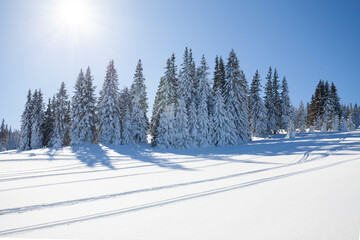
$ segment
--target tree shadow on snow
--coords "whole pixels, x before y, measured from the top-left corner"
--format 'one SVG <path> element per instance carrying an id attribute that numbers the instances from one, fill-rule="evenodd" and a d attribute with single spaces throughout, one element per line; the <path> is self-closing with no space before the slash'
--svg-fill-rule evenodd
<path id="1" fill-rule="evenodd" d="M 101 165 L 109 168 L 110 169 L 114 169 L 116 168 L 112 165 L 110 157 L 108 156 L 106 152 L 102 147 L 103 146 L 92 144 L 88 144 L 90 145 L 71 146 L 72 151 L 81 162 L 85 164 L 89 167 L 94 167 L 97 165 Z"/>

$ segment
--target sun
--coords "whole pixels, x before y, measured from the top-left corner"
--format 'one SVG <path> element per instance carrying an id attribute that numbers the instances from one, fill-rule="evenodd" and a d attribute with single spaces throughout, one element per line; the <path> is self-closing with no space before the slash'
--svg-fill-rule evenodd
<path id="1" fill-rule="evenodd" d="M 92 21 L 93 11 L 88 1 L 76 0 L 61 0 L 56 1 L 56 5 L 54 8 L 54 16 L 59 25 L 70 29 L 77 30 L 90 27 Z"/>

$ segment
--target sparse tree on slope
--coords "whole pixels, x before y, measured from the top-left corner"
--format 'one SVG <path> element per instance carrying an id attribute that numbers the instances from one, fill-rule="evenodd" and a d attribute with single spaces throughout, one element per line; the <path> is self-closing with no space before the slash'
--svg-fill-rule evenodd
<path id="1" fill-rule="evenodd" d="M 114 61 L 111 59 L 107 68 L 106 75 L 100 95 L 98 106 L 99 135 L 98 138 L 101 143 L 108 144 L 121 144 L 121 133 L 120 114 L 118 104 L 119 95 L 118 80 L 118 76 L 114 65 Z"/>
<path id="2" fill-rule="evenodd" d="M 260 96 L 261 89 L 260 76 L 258 72 L 258 70 L 256 70 L 256 72 L 253 78 L 250 89 L 249 103 L 249 107 L 250 125 L 252 135 L 257 137 L 265 133 L 267 129 L 266 122 L 266 109 L 263 101 L 261 97 Z"/>

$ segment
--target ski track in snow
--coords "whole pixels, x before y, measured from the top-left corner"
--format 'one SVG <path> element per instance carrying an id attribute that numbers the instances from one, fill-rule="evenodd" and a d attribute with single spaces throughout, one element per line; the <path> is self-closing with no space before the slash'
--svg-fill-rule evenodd
<path id="1" fill-rule="evenodd" d="M 114 209 L 110 211 L 106 211 L 53 221 L 8 229 L 0 230 L 0 236 L 4 236 L 31 231 L 65 225 L 134 212 L 200 198 L 252 186 L 259 184 L 320 170 L 351 162 L 360 160 L 359 157 L 333 162 L 323 162 L 318 166 L 308 166 L 304 164 L 318 160 L 322 160 L 340 151 L 349 149 L 353 146 L 359 147 L 359 130 L 354 133 L 333 133 L 338 136 L 336 141 L 331 143 L 330 149 L 323 148 L 330 146 L 322 142 L 330 134 L 313 134 L 314 138 L 305 135 L 303 145 L 301 141 L 294 143 L 295 149 L 299 146 L 309 147 L 309 142 L 316 146 L 309 150 L 305 150 L 302 154 L 299 159 L 289 163 L 271 163 L 251 161 L 259 157 L 249 158 L 245 160 L 237 160 L 237 162 L 248 164 L 276 164 L 277 166 L 262 168 L 254 170 L 202 179 L 171 184 L 138 189 L 114 193 L 49 203 L 29 205 L 20 207 L 12 208 L 0 209 L 0 216 L 12 214 L 21 214 L 27 212 L 79 204 L 109 199 L 113 199 L 125 196 L 143 193 L 158 192 L 165 190 L 182 188 L 190 186 L 216 182 L 220 182 L 224 180 L 234 179 L 236 183 L 203 191 L 197 191 L 175 197 L 168 198 L 158 201 L 153 201 L 138 205 Z M 152 167 L 157 164 L 151 162 L 146 164 L 139 164 L 139 161 L 130 161 L 125 163 L 121 163 L 121 159 L 114 162 L 114 169 L 110 168 L 88 170 L 90 168 L 81 164 L 67 164 L 55 167 L 51 167 L 39 169 L 30 169 L 7 172 L 3 171 L 0 176 L 0 182 L 11 182 L 15 181 L 69 175 L 74 175 L 90 173 L 114 172 L 116 170 L 125 170 Z M 93 181 L 98 181 L 118 178 L 142 176 L 145 175 L 167 173 L 175 170 L 171 169 L 146 171 L 134 173 L 111 176 L 99 177 L 45 184 L 38 184 L 27 186 L 7 188 L 0 189 L 0 193 L 30 188 L 35 188 Z M 204 168 L 209 168 L 233 163 L 222 159 L 221 154 L 217 154 L 215 149 L 214 155 L 194 155 L 195 159 L 189 159 L 177 161 L 168 164 L 187 164 L 211 161 L 222 161 L 196 167 L 197 170 Z M 249 182 L 243 179 L 237 180 L 240 177 L 248 175 L 255 175 L 263 172 L 269 172 L 272 176 L 267 177 L 259 176 Z M 245 150 L 248 146 L 252 147 L 261 145 L 261 143 L 247 144 L 238 148 L 242 148 L 239 154 L 246 154 Z M 357 141 L 353 140 L 349 144 L 345 141 L 348 137 L 353 138 L 358 137 Z M 12 160 L 2 159 L 5 154 L 0 154 L 0 162 L 9 162 Z M 289 172 L 280 174 L 275 170 L 284 169 Z M 261 141 L 265 144 L 274 143 L 280 139 L 275 139 L 269 142 Z M 294 168 L 298 165 L 305 166 L 301 170 Z M 183 167 L 179 167 L 180 170 L 193 170 Z M 289 140 L 281 140 L 281 143 L 289 143 Z M 73 172 L 65 172 L 70 170 L 77 170 Z M 229 151 L 230 156 L 235 152 Z M 85 171 L 76 171 L 84 168 Z M 120 166 L 123 164 L 131 166 Z M 167 166 L 157 165 L 161 167 Z"/>

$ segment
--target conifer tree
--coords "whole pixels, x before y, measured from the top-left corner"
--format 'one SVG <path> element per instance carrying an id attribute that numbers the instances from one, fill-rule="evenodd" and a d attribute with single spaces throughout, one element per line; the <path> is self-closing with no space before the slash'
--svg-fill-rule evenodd
<path id="1" fill-rule="evenodd" d="M 240 69 L 238 60 L 234 50 L 231 50 L 226 67 L 226 78 L 224 96 L 225 104 L 228 110 L 232 113 L 234 122 L 235 129 L 237 136 L 239 142 L 246 142 L 251 140 L 251 136 L 249 124 L 248 113 L 247 90 L 247 82 L 245 77 L 243 73 Z"/>
<path id="2" fill-rule="evenodd" d="M 287 133 L 286 138 L 290 139 L 295 138 L 296 133 L 295 132 L 295 128 L 293 119 L 290 119 L 288 122 Z"/>
<path id="3" fill-rule="evenodd" d="M 282 90 L 281 95 L 281 128 L 286 128 L 284 127 L 288 126 L 288 121 L 290 120 L 291 108 L 289 93 L 288 85 L 286 79 L 286 77 L 284 77 L 282 81 L 282 85 L 281 86 Z"/>
<path id="4" fill-rule="evenodd" d="M 228 110 L 225 106 L 221 91 L 221 89 L 217 89 L 215 96 L 214 113 L 212 116 L 212 125 L 213 129 L 212 134 L 212 140 L 214 145 L 217 146 L 235 145 L 237 142 L 237 138 L 236 134 L 234 130 L 234 122 L 232 118 L 233 116 Z"/>
<path id="5" fill-rule="evenodd" d="M 141 142 L 145 143 L 147 140 L 147 130 L 148 126 L 147 111 L 148 106 L 147 101 L 146 87 L 144 83 L 145 79 L 143 75 L 143 70 L 141 60 L 139 60 L 136 69 L 134 77 L 134 81 L 131 87 L 132 100 L 131 123 L 131 128 L 132 138 L 134 142 Z"/>
<path id="6" fill-rule="evenodd" d="M 80 124 L 82 118 L 84 114 L 83 110 L 84 104 L 83 106 L 84 96 L 84 86 L 85 78 L 82 69 L 81 69 L 76 81 L 75 86 L 75 90 L 74 95 L 72 99 L 71 116 L 71 125 L 70 134 L 72 141 L 70 142 L 74 145 L 79 144 L 83 142 L 80 138 L 80 134 L 81 128 Z"/>
<path id="7" fill-rule="evenodd" d="M 250 125 L 251 131 L 253 136 L 257 137 L 265 133 L 267 129 L 266 122 L 266 109 L 263 101 L 261 97 L 260 98 L 261 89 L 260 76 L 258 72 L 258 70 L 256 70 L 255 74 L 252 81 L 250 89 L 249 104 L 249 109 Z"/>
<path id="8" fill-rule="evenodd" d="M 175 63 L 175 55 L 173 54 L 171 58 L 168 59 L 165 69 L 165 75 L 161 78 L 155 98 L 155 103 L 154 101 L 151 123 L 152 145 L 155 146 L 157 145 L 157 139 L 160 133 L 157 129 L 160 123 L 160 117 L 162 116 L 161 112 L 173 105 L 177 104 L 178 94 L 178 84 L 177 71 L 177 67 Z M 171 114 L 169 109 L 167 114 L 163 114 L 163 116 L 167 116 Z"/>
<path id="9" fill-rule="evenodd" d="M 300 133 L 305 133 L 306 129 L 306 122 L 305 124 L 306 115 L 303 102 L 301 101 L 299 106 L 298 115 L 297 128 L 299 129 Z"/>
<path id="10" fill-rule="evenodd" d="M 176 105 L 175 108 L 174 131 L 174 135 L 173 146 L 176 148 L 185 148 L 189 147 L 188 142 L 188 133 L 189 135 L 188 128 L 188 118 L 184 96 L 182 95 L 179 100 L 179 104 Z"/>
<path id="11" fill-rule="evenodd" d="M 214 81 L 213 88 L 214 95 L 218 89 L 220 89 L 222 93 L 224 90 L 226 73 L 225 72 L 225 68 L 223 60 L 221 56 L 220 57 L 216 56 L 215 63 L 214 78 L 213 76 Z"/>
<path id="12" fill-rule="evenodd" d="M 32 95 L 30 89 L 28 92 L 27 98 L 27 102 L 26 102 L 24 111 L 21 117 L 21 136 L 20 149 L 23 150 L 27 150 L 31 149 L 31 140 L 32 120 Z"/>
<path id="13" fill-rule="evenodd" d="M 70 102 L 68 101 L 68 97 L 64 82 L 62 82 L 59 91 L 56 95 L 56 97 L 54 105 L 54 128 L 53 135 L 51 141 L 51 145 L 57 148 L 61 147 L 62 146 L 66 146 L 70 144 L 70 138 L 69 134 L 70 130 Z"/>
<path id="14" fill-rule="evenodd" d="M 0 128 L 0 152 L 3 151 L 5 151 L 7 148 L 8 136 L 8 132 L 7 128 L 5 124 L 5 120 L 3 118 L 2 121 Z"/>
<path id="15" fill-rule="evenodd" d="M 121 144 L 121 133 L 120 114 L 118 105 L 119 95 L 118 80 L 118 76 L 114 65 L 114 61 L 110 60 L 109 64 L 107 67 L 106 76 L 103 85 L 102 89 L 100 92 L 100 96 L 98 104 L 98 111 L 99 131 L 98 136 L 99 142 L 106 144 Z"/>
<path id="16" fill-rule="evenodd" d="M 50 146 L 50 141 L 53 133 L 54 123 L 54 117 L 53 106 L 51 102 L 51 100 L 49 97 L 47 108 L 44 114 L 44 122 L 42 127 L 43 137 L 43 146 L 48 147 Z"/>
<path id="17" fill-rule="evenodd" d="M 134 135 L 131 130 L 132 130 L 131 121 L 131 115 L 129 106 L 127 106 L 125 110 L 125 114 L 123 120 L 122 134 L 121 138 L 122 140 L 122 144 L 126 145 L 129 144 L 134 143 Z M 138 102 L 139 104 L 139 101 Z"/>
<path id="18" fill-rule="evenodd" d="M 198 88 L 198 96 L 199 102 L 197 114 L 197 145 L 201 147 L 202 146 L 207 146 L 211 145 L 210 131 L 211 127 L 210 115 L 209 111 L 210 99 L 212 98 L 211 93 L 208 77 L 209 73 L 208 72 L 209 67 L 207 65 L 205 58 L 203 54 L 200 66 L 198 70 L 199 85 Z"/>
<path id="19" fill-rule="evenodd" d="M 339 115 L 334 115 L 332 119 L 333 119 L 331 123 L 331 127 L 332 131 L 338 131 L 340 127 L 340 124 Z"/>
<path id="20" fill-rule="evenodd" d="M 275 118 L 275 132 L 278 132 L 281 128 L 282 116 L 281 118 L 282 114 L 281 100 L 279 90 L 280 87 L 279 82 L 279 77 L 276 69 L 275 67 L 273 78 L 272 84 L 273 84 L 272 90 L 273 92 L 273 102 L 275 110 L 274 114 Z"/>
<path id="21" fill-rule="evenodd" d="M 39 91 L 35 90 L 35 91 L 32 98 L 32 128 L 31 133 L 32 131 L 31 138 L 31 148 L 34 149 L 41 148 L 43 143 L 43 132 L 42 127 L 44 120 L 44 107 L 42 94 L 40 90 Z"/>
<path id="22" fill-rule="evenodd" d="M 273 94 L 272 72 L 272 71 L 271 67 L 269 67 L 269 70 L 266 79 L 267 80 L 265 88 L 265 98 L 264 96 L 265 102 L 265 106 L 267 110 L 267 130 L 268 134 L 274 133 L 274 132 L 276 128 L 275 109 L 275 106 L 273 100 L 274 99 Z"/>
<path id="23" fill-rule="evenodd" d="M 348 131 L 348 122 L 347 121 L 343 116 L 340 121 L 340 131 Z"/>
<path id="24" fill-rule="evenodd" d="M 192 67 L 192 60 L 190 57 L 189 52 L 187 47 L 186 46 L 183 57 L 183 62 L 181 65 L 181 67 L 179 75 L 179 94 L 182 94 L 187 108 L 190 106 L 191 101 L 194 101 L 193 94 L 194 83 L 193 82 L 194 75 Z"/>
<path id="25" fill-rule="evenodd" d="M 163 109 L 160 114 L 159 121 L 158 130 L 157 128 L 158 133 L 155 146 L 159 148 L 169 148 L 173 145 L 170 144 L 174 142 L 172 138 L 174 129 L 173 123 L 174 117 L 171 115 L 174 115 L 174 104 L 171 105 L 173 106 L 164 106 Z"/>

